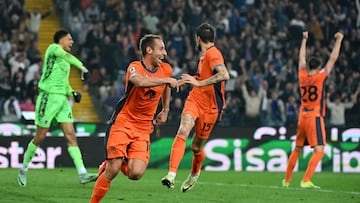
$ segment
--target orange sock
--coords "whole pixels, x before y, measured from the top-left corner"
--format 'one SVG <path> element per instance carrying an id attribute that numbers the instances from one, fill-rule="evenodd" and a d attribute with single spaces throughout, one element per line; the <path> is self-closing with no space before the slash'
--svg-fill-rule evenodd
<path id="1" fill-rule="evenodd" d="M 301 153 L 300 151 L 294 150 L 293 150 L 289 158 L 288 163 L 288 164 L 285 176 L 285 182 L 289 182 L 291 181 L 291 177 L 293 172 L 293 170 L 299 157 Z"/>
<path id="2" fill-rule="evenodd" d="M 205 158 L 205 153 L 203 149 L 202 151 L 193 154 L 192 165 L 192 167 L 191 174 L 195 175 L 200 173 L 201 168 L 204 160 Z"/>
<path id="3" fill-rule="evenodd" d="M 310 181 L 315 171 L 316 167 L 321 160 L 324 155 L 324 152 L 322 151 L 315 151 L 310 160 L 308 164 L 307 170 L 306 171 L 304 175 L 303 181 L 306 182 Z"/>
<path id="4" fill-rule="evenodd" d="M 128 162 L 124 161 L 123 161 L 120 169 L 122 173 L 126 176 L 128 176 Z"/>
<path id="5" fill-rule="evenodd" d="M 170 156 L 170 162 L 169 171 L 172 172 L 176 173 L 176 172 L 181 161 L 184 155 L 186 144 L 186 140 L 178 135 L 177 134 L 172 145 L 172 148 Z"/>
<path id="6" fill-rule="evenodd" d="M 90 203 L 96 203 L 100 202 L 103 197 L 104 197 L 108 190 L 109 190 L 111 181 L 104 177 L 103 173 L 101 176 L 99 176 L 94 186 L 93 192 L 91 198 Z"/>

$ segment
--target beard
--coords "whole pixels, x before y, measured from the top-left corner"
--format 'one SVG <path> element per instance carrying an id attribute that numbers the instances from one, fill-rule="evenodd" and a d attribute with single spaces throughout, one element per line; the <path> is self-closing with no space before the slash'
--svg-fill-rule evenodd
<path id="1" fill-rule="evenodd" d="M 197 46 L 198 51 L 202 52 L 201 51 L 201 47 L 199 43 Z"/>

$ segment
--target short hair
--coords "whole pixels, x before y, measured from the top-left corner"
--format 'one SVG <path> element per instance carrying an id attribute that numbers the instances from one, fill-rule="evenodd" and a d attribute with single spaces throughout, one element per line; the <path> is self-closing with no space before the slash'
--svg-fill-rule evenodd
<path id="1" fill-rule="evenodd" d="M 318 58 L 314 57 L 310 57 L 308 61 L 309 66 L 309 70 L 313 70 L 317 68 L 321 65 L 321 62 Z"/>
<path id="2" fill-rule="evenodd" d="M 197 28 L 196 32 L 196 36 L 199 36 L 200 38 L 204 43 L 213 42 L 215 41 L 215 31 L 214 27 L 207 23 L 203 23 Z"/>
<path id="3" fill-rule="evenodd" d="M 145 56 L 146 54 L 146 49 L 147 47 L 151 47 L 153 50 L 154 46 L 154 39 L 160 39 L 160 40 L 162 39 L 160 35 L 150 34 L 148 34 L 144 36 L 140 39 L 139 48 L 141 51 L 142 56 Z"/>
<path id="4" fill-rule="evenodd" d="M 69 34 L 69 32 L 65 30 L 60 30 L 56 31 L 53 37 L 55 43 L 59 43 L 59 42 L 61 39 Z"/>

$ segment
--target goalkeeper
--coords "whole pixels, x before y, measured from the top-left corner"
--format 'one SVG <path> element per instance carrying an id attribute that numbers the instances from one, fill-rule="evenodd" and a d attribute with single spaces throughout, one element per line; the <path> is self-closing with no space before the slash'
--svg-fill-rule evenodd
<path id="1" fill-rule="evenodd" d="M 81 98 L 81 94 L 78 92 L 74 92 L 69 83 L 70 64 L 76 67 L 82 71 L 82 79 L 86 79 L 83 77 L 89 72 L 83 65 L 81 61 L 69 53 L 73 44 L 73 40 L 69 32 L 63 30 L 59 30 L 54 35 L 54 43 L 50 44 L 46 51 L 42 71 L 42 75 L 38 85 L 40 93 L 37 99 L 35 113 L 36 135 L 29 143 L 26 151 L 24 155 L 23 165 L 20 169 L 18 175 L 18 184 L 25 187 L 27 183 L 27 173 L 29 164 L 35 154 L 38 147 L 44 140 L 51 124 L 55 124 L 59 123 L 67 141 L 68 151 L 75 165 L 80 179 L 80 183 L 86 183 L 94 181 L 97 179 L 97 174 L 92 174 L 88 173 L 84 165 L 79 147 L 78 146 L 73 124 L 73 119 L 71 107 L 68 99 L 69 95 L 74 97 L 75 102 L 80 102 Z"/>

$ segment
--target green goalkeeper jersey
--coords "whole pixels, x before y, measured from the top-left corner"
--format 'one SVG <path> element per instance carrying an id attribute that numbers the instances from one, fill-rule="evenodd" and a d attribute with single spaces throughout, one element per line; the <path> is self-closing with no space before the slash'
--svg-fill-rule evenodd
<path id="1" fill-rule="evenodd" d="M 71 87 L 69 82 L 70 68 L 70 64 L 76 67 L 80 67 L 83 65 L 81 61 L 74 56 L 63 49 L 59 44 L 53 43 L 47 48 L 44 59 L 42 73 L 38 86 L 40 90 L 49 93 L 66 95 L 70 95 L 73 91 L 72 87 Z"/>

